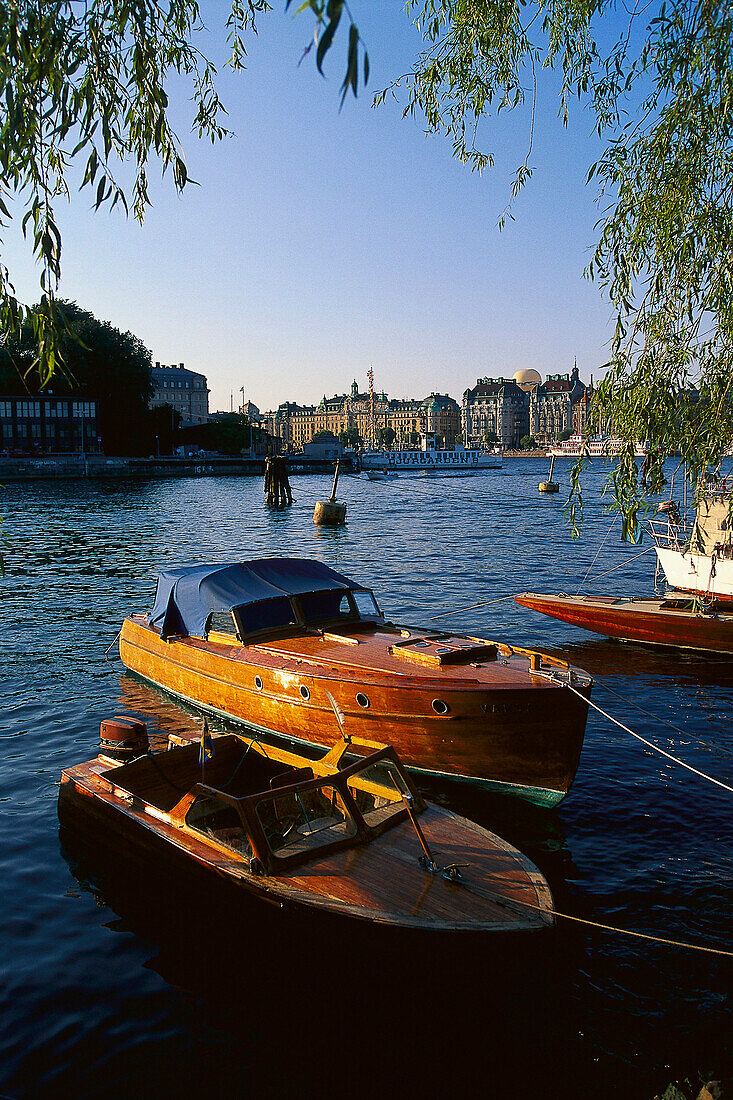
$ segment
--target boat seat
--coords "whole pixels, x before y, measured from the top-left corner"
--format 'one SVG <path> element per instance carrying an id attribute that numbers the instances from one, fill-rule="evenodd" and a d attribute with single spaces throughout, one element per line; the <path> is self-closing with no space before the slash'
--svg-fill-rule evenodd
<path id="1" fill-rule="evenodd" d="M 291 769 L 285 772 L 280 773 L 270 779 L 270 789 L 273 790 L 314 779 L 314 774 L 311 768 L 306 767 L 299 769 Z"/>

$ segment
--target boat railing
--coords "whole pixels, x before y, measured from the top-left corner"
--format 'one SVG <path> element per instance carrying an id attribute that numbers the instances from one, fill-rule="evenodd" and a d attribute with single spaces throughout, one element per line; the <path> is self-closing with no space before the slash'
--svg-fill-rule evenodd
<path id="1" fill-rule="evenodd" d="M 666 513 L 648 521 L 649 530 L 656 546 L 665 549 L 669 549 L 677 551 L 684 551 L 690 546 L 693 530 L 693 523 L 686 519 L 680 518 L 678 513 Z"/>

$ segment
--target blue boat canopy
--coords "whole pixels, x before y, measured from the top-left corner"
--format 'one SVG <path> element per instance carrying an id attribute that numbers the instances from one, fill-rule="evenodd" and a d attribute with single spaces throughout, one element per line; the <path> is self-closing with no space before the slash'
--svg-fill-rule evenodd
<path id="1" fill-rule="evenodd" d="M 261 603 L 263 626 L 269 625 L 268 607 L 272 609 L 284 602 L 289 605 L 289 597 L 321 592 L 344 591 L 370 591 L 316 560 L 296 558 L 266 558 L 256 560 L 223 564 L 207 564 L 185 565 L 159 573 L 155 601 L 149 623 L 160 630 L 162 637 L 193 635 L 202 638 L 206 632 L 207 621 L 211 612 L 225 612 Z M 278 600 L 277 606 L 268 602 Z"/>

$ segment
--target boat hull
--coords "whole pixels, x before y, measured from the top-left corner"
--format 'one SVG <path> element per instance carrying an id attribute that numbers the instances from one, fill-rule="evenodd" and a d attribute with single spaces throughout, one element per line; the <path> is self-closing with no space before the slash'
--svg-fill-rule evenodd
<path id="1" fill-rule="evenodd" d="M 447 866 L 453 864 L 464 868 L 460 886 L 424 868 L 419 861 L 420 846 L 410 819 L 398 823 L 363 845 L 329 852 L 275 874 L 253 874 L 244 859 L 172 821 L 168 815 L 138 796 L 131 796 L 113 768 L 108 783 L 109 762 L 99 759 L 64 770 L 59 788 L 58 815 L 63 830 L 122 854 L 143 869 L 158 863 L 176 875 L 188 871 L 220 883 L 250 899 L 289 910 L 427 932 L 507 932 L 544 929 L 553 926 L 553 901 L 547 882 L 532 862 L 514 847 L 473 822 L 440 807 L 428 806 L 418 817 L 424 837 Z M 157 767 L 164 772 L 171 754 L 161 753 Z"/>
<path id="2" fill-rule="evenodd" d="M 530 593 L 524 593 L 515 597 L 518 604 L 572 625 L 613 638 L 656 645 L 729 654 L 733 652 L 733 614 L 718 614 L 702 613 L 668 605 L 692 601 L 615 599 L 601 600 L 590 597 L 568 597 Z"/>
<path id="3" fill-rule="evenodd" d="M 521 796 L 537 805 L 554 806 L 566 795 L 577 771 L 587 719 L 587 702 L 570 691 L 540 676 L 492 684 L 482 683 L 473 668 L 453 670 L 454 675 L 443 678 L 415 675 L 406 662 L 404 671 L 390 673 L 351 665 L 324 668 L 293 655 L 283 656 L 259 646 L 216 646 L 195 637 L 166 641 L 139 619 L 127 618 L 120 634 L 120 653 L 125 666 L 148 681 L 200 709 L 261 732 L 306 745 L 332 745 L 342 736 L 326 692 L 333 696 L 344 714 L 346 733 L 392 744 L 411 770 Z M 357 704 L 360 694 L 368 699 L 367 710 Z M 436 713 L 435 702 L 445 703 L 446 712 Z M 589 695 L 589 681 L 577 685 Z"/>
<path id="4" fill-rule="evenodd" d="M 660 565 L 670 586 L 677 590 L 701 595 L 719 600 L 733 601 L 733 561 L 719 558 L 714 561 L 710 555 L 685 552 L 658 546 L 656 550 Z"/>

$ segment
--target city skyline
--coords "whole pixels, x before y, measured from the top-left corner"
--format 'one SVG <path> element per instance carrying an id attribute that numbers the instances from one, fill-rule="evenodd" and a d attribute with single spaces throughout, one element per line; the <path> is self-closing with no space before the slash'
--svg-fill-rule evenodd
<path id="1" fill-rule="evenodd" d="M 372 111 L 371 94 L 407 68 L 419 42 L 404 13 L 364 10 L 357 16 L 373 65 L 369 89 L 338 108 L 342 57 L 337 49 L 327 60 L 325 82 L 310 61 L 297 65 L 311 30 L 307 15 L 292 20 L 275 11 L 260 21 L 244 74 L 220 70 L 220 89 L 234 137 L 212 148 L 187 132 L 191 110 L 179 86 L 170 87 L 173 120 L 183 140 L 189 175 L 199 183 L 180 196 L 150 168 L 152 208 L 142 229 L 118 211 L 92 213 L 89 192 L 76 193 L 56 210 L 64 237 L 63 278 L 58 292 L 124 331 L 135 332 L 160 362 L 181 362 L 209 378 L 212 410 L 241 404 L 241 391 L 261 409 L 275 407 L 295 392 L 309 405 L 356 377 L 360 385 L 373 367 L 376 385 L 399 397 L 434 391 L 462 392 L 477 376 L 511 377 L 518 368 L 533 367 L 543 375 L 567 372 L 576 358 L 583 377 L 595 376 L 608 358 L 611 311 L 582 273 L 597 235 L 595 193 L 584 179 L 599 150 L 589 114 L 576 104 L 566 129 L 559 123 L 551 75 L 540 74 L 532 157 L 536 175 L 514 204 L 515 219 L 500 233 L 496 224 L 509 199 L 513 172 L 526 155 L 530 115 L 504 116 L 481 130 L 497 166 L 479 177 L 452 159 L 448 140 L 424 137 L 419 119 L 403 119 L 400 101 Z M 21 299 L 38 300 L 37 276 L 16 226 L 5 233 L 4 253 Z M 221 7 L 205 1 L 201 12 L 209 27 L 200 44 L 220 62 L 225 58 Z"/>

